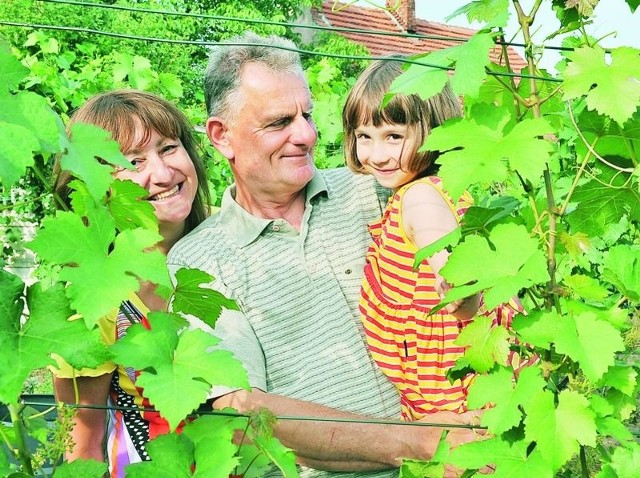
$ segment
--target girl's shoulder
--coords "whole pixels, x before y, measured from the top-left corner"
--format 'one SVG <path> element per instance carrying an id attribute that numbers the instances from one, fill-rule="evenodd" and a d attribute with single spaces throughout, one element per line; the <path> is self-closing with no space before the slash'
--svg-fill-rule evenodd
<path id="1" fill-rule="evenodd" d="M 441 178 L 434 176 L 428 176 L 426 177 L 418 178 L 406 184 L 397 190 L 395 194 L 395 199 L 402 200 L 405 196 L 413 197 L 425 194 L 431 194 L 436 193 L 444 198 L 448 202 L 450 202 L 449 195 L 443 190 Z"/>

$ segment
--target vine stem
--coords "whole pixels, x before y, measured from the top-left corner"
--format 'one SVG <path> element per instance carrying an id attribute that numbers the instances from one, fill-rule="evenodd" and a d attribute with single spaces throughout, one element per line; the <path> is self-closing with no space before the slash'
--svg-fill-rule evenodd
<path id="1" fill-rule="evenodd" d="M 549 214 L 549 229 L 548 240 L 546 241 L 547 255 L 547 266 L 549 277 L 549 281 L 547 287 L 547 296 L 545 299 L 546 308 L 549 310 L 555 306 L 557 310 L 560 305 L 553 299 L 556 286 L 556 268 L 555 251 L 558 210 L 555 204 L 551 175 L 548 164 L 547 165 L 544 172 L 544 179 L 547 202 L 547 207 Z M 536 0 L 529 15 L 525 14 L 519 0 L 513 0 L 513 4 L 518 16 L 518 21 L 521 27 L 525 43 L 525 55 L 530 73 L 537 70 L 532 53 L 533 45 L 530 29 L 532 23 L 538 10 L 542 4 L 542 0 Z M 529 78 L 530 86 L 530 95 L 529 100 L 532 110 L 534 118 L 541 118 L 540 101 L 538 90 L 535 80 Z"/>
<path id="2" fill-rule="evenodd" d="M 589 478 L 588 466 L 586 458 L 586 454 L 584 445 L 580 445 L 580 462 L 581 466 L 582 478 Z"/>
<path id="3" fill-rule="evenodd" d="M 21 416 L 21 408 L 14 404 L 8 404 L 7 408 L 9 411 L 15 433 L 15 437 L 17 449 L 16 455 L 23 467 L 25 472 L 30 475 L 34 474 L 30 456 L 29 455 L 27 444 L 25 440 L 26 431 L 25 431 Z"/>

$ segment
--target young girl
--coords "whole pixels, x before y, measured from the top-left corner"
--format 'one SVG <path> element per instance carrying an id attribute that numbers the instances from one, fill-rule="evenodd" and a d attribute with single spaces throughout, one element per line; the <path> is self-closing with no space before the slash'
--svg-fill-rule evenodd
<path id="1" fill-rule="evenodd" d="M 454 204 L 434 174 L 435 152 L 418 150 L 431 130 L 447 120 L 461 115 L 459 103 L 448 86 L 439 94 L 424 102 L 418 95 L 395 95 L 384 108 L 380 108 L 382 100 L 394 79 L 403 72 L 400 61 L 376 61 L 362 73 L 348 96 L 343 112 L 346 164 L 356 173 L 373 174 L 381 185 L 392 190 L 393 194 L 381 220 L 369 226 L 373 241 L 368 249 L 361 292 L 360 309 L 367 340 L 372 357 L 399 390 L 404 419 L 417 420 L 434 411 L 466 412 L 466 393 L 473 374 L 451 383 L 445 374 L 464 353 L 464 348 L 454 343 L 464 325 L 478 313 L 494 317 L 496 322 L 509 322 L 514 310 L 504 307 L 489 312 L 480 308 L 480 297 L 475 296 L 453 304 L 430 316 L 430 311 L 440 300 L 448 286 L 439 273 L 449 254 L 444 250 L 423 261 L 417 270 L 412 269 L 416 252 L 455 229 L 472 200 L 466 193 Z M 505 312 L 510 317 L 500 317 Z"/>

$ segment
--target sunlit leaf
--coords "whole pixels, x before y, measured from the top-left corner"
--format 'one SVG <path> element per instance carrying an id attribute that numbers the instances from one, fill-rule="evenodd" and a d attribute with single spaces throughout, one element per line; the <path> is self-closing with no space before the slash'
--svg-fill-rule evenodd
<path id="1" fill-rule="evenodd" d="M 458 345 L 467 347 L 465 351 L 465 356 L 473 368 L 477 371 L 482 373 L 488 371 L 497 363 L 502 365 L 506 365 L 509 351 L 509 333 L 504 327 L 500 326 L 492 327 L 492 318 L 482 316 L 476 318 L 462 330 L 455 342 Z"/>
<path id="2" fill-rule="evenodd" d="M 579 445 L 595 446 L 596 430 L 594 413 L 590 410 L 588 400 L 582 395 L 573 391 L 565 390 L 558 395 L 558 405 L 554 405 L 554 395 L 547 391 L 539 393 L 526 402 L 525 407 L 527 414 L 525 421 L 525 431 L 527 440 L 537 442 L 537 448 L 545 459 L 557 470 L 579 451 Z"/>
<path id="3" fill-rule="evenodd" d="M 441 272 L 446 279 L 456 287 L 447 292 L 445 299 L 450 300 L 456 290 L 459 297 L 466 297 L 482 290 L 486 290 L 484 297 L 487 308 L 492 309 L 502 303 L 509 301 L 521 288 L 548 281 L 545 258 L 536 240 L 531 238 L 525 227 L 513 224 L 500 224 L 493 229 L 489 237 L 490 242 L 479 236 L 470 236 L 455 248 Z M 477 257 L 482 257 L 482 261 L 478 261 Z"/>
<path id="4" fill-rule="evenodd" d="M 111 134 L 94 125 L 78 123 L 71 128 L 71 140 L 66 144 L 67 154 L 63 155 L 60 162 L 62 169 L 70 171 L 77 177 L 83 180 L 94 199 L 98 200 L 103 197 L 112 181 L 113 168 L 98 161 L 99 158 L 111 164 L 131 169 L 131 164 L 126 160 L 120 151 L 119 144 L 111 139 Z"/>
<path id="5" fill-rule="evenodd" d="M 65 462 L 56 467 L 54 475 L 54 478 L 76 478 L 80 477 L 87 478 L 100 478 L 104 477 L 107 470 L 107 463 L 94 460 L 77 459 L 71 462 Z"/>
<path id="6" fill-rule="evenodd" d="M 488 404 L 494 404 L 482 414 L 481 424 L 487 427 L 493 435 L 498 435 L 518 425 L 522 418 L 520 407 L 538 393 L 545 387 L 545 382 L 542 378 L 540 369 L 536 367 L 524 368 L 519 375 L 516 383 L 514 383 L 513 373 L 510 369 L 502 367 L 488 375 L 482 375 L 477 377 L 469 388 L 468 401 L 469 408 L 478 409 Z"/>
<path id="7" fill-rule="evenodd" d="M 624 349 L 624 344 L 620 332 L 609 323 L 596 317 L 594 313 L 586 312 L 579 314 L 567 314 L 561 317 L 555 340 L 557 352 L 567 355 L 575 361 L 580 363 L 581 369 L 587 378 L 594 382 L 598 381 L 614 362 L 615 358 L 615 353 Z"/>
<path id="8" fill-rule="evenodd" d="M 55 218 L 46 218 L 43 222 L 43 227 L 29 246 L 45 260 L 63 266 L 60 275 L 61 279 L 69 281 L 69 285 L 66 290 L 73 308 L 82 315 L 88 326 L 92 326 L 100 318 L 118 307 L 130 294 L 138 289 L 139 283 L 136 277 L 170 287 L 170 281 L 163 254 L 157 250 L 146 251 L 157 243 L 162 238 L 156 233 L 143 229 L 125 230 L 115 238 L 115 225 L 105 209 L 95 208 L 90 214 L 87 226 L 81 217 L 70 212 L 59 212 Z M 96 290 L 100 291 L 101 301 L 95 301 Z"/>
<path id="9" fill-rule="evenodd" d="M 604 48 L 596 46 L 578 48 L 565 55 L 571 60 L 563 74 L 564 78 L 563 88 L 565 101 L 585 96 L 589 109 L 596 110 L 601 114 L 609 116 L 620 124 L 624 124 L 634 113 L 640 100 L 640 50 L 628 47 L 615 48 L 611 50 L 610 61 L 606 61 Z"/>
<path id="10" fill-rule="evenodd" d="M 176 312 L 193 315 L 198 317 L 213 328 L 223 308 L 234 310 L 238 310 L 237 304 L 232 300 L 227 298 L 222 294 L 210 288 L 200 287 L 204 284 L 210 283 L 213 279 L 211 275 L 196 269 L 191 269 L 181 268 L 176 272 L 175 276 L 177 284 L 174 299 L 172 303 L 172 309 Z"/>
<path id="11" fill-rule="evenodd" d="M 148 191 L 135 183 L 131 181 L 114 181 L 111 185 L 111 190 L 108 201 L 108 207 L 116 223 L 116 228 L 121 231 L 127 229 L 132 229 L 138 227 L 142 227 L 157 232 L 158 230 L 158 222 L 153 205 L 145 200 L 148 196 Z"/>
<path id="12" fill-rule="evenodd" d="M 212 386 L 219 385 L 241 388 L 248 388 L 248 380 L 242 364 L 229 352 L 221 349 L 213 350 L 220 340 L 199 329 L 178 332 L 179 328 L 169 313 L 149 313 L 150 330 L 138 324 L 129 327 L 127 335 L 110 348 L 118 362 L 142 371 L 136 384 L 144 388 L 144 394 L 168 422 L 173 431 L 183 419 L 205 401 Z"/>
<path id="13" fill-rule="evenodd" d="M 193 445 L 186 435 L 171 433 L 158 436 L 146 443 L 146 449 L 151 459 L 152 460 L 131 464 L 125 467 L 125 471 L 127 478 L 147 478 L 152 476 L 156 478 L 189 478 L 195 475 L 192 473 L 193 455 Z"/>

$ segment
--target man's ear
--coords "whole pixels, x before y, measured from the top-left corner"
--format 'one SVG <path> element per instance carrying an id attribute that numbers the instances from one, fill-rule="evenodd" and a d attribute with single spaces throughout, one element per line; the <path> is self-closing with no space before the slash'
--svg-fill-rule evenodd
<path id="1" fill-rule="evenodd" d="M 224 156 L 229 160 L 234 160 L 234 155 L 233 148 L 229 136 L 229 131 L 227 127 L 226 122 L 219 117 L 208 117 L 205 127 L 207 135 L 212 145 Z"/>

